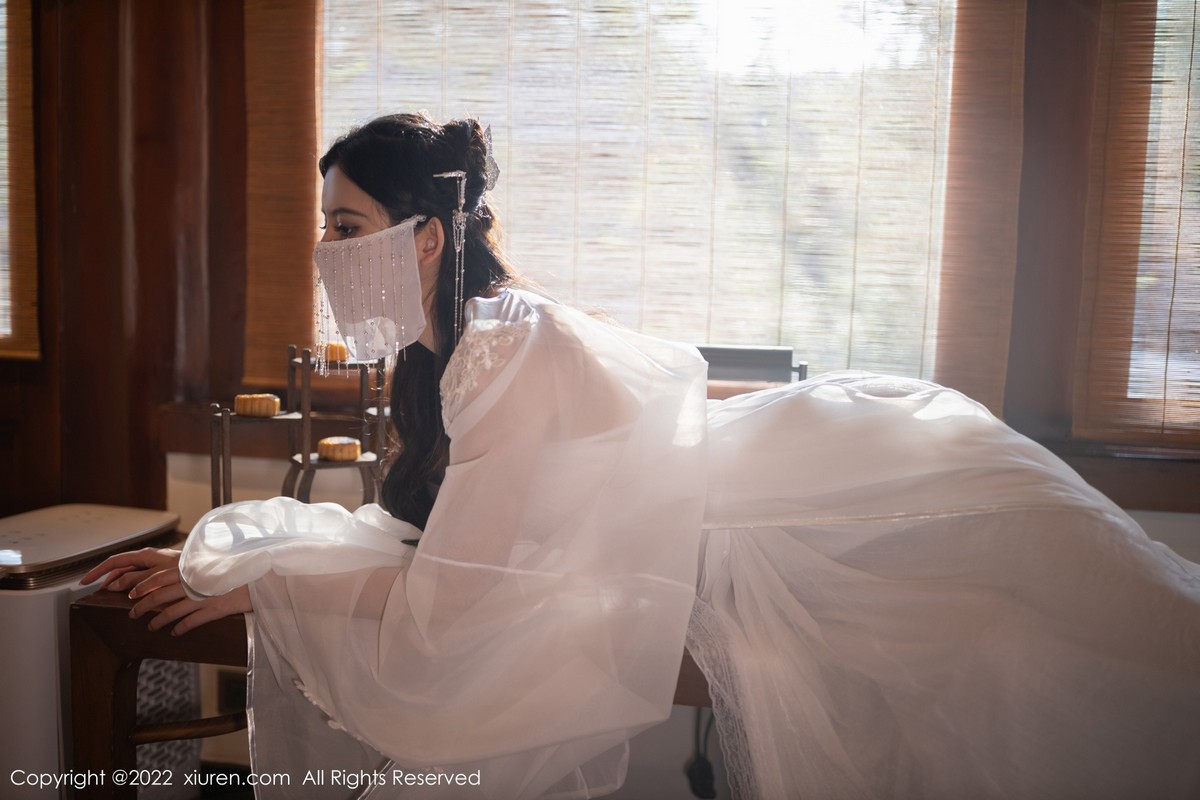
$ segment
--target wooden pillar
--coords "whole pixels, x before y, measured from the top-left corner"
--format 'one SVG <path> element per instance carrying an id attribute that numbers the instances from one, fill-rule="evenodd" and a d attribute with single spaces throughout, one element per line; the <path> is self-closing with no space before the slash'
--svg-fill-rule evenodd
<path id="1" fill-rule="evenodd" d="M 210 231 L 212 140 L 210 133 L 211 74 L 241 86 L 240 62 L 212 69 L 212 51 L 240 53 L 241 2 L 201 0 L 48 0 L 36 6 L 39 230 L 43 357 L 39 362 L 0 365 L 0 433 L 15 455 L 3 468 L 0 515 L 60 502 L 93 502 L 163 508 L 166 498 L 166 469 L 159 436 L 160 407 L 174 400 L 203 400 L 210 395 Z M 244 127 L 236 100 L 221 102 L 225 145 Z M 238 23 L 217 45 L 211 30 L 213 20 Z M 224 191 L 245 179 L 235 154 L 233 176 L 221 179 Z M 244 246 L 244 233 L 222 242 L 221 253 Z"/>
<path id="2" fill-rule="evenodd" d="M 1090 164 L 1089 135 L 1092 124 L 1096 64 L 1100 38 L 1100 0 L 1077 0 L 1068 4 L 1050 0 L 1035 0 L 1028 4 L 1027 19 L 1024 143 L 1016 278 L 1014 289 L 1009 365 L 1004 410 L 1005 420 L 1024 433 L 1040 439 L 1064 439 L 1070 432 L 1072 382 L 1079 315 L 1078 303 L 1063 300 L 1079 298 L 1083 269 L 1084 228 Z"/>

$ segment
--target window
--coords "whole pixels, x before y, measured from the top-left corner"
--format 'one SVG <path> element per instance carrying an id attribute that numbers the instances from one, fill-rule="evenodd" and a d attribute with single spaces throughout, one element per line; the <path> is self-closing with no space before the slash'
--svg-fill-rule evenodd
<path id="1" fill-rule="evenodd" d="M 747 3 L 539 4 L 517 0 L 479 10 L 469 3 L 389 4 L 309 0 L 251 24 L 275 5 L 247 3 L 247 75 L 252 151 L 249 170 L 287 148 L 287 168 L 261 177 L 262 198 L 250 193 L 249 214 L 272 208 L 266 197 L 299 199 L 283 220 L 253 221 L 254 242 L 313 223 L 312 157 L 336 133 L 379 112 L 424 107 L 437 116 L 474 114 L 492 122 L 503 172 L 497 199 L 519 265 L 566 297 L 606 307 L 624 321 L 678 338 L 792 343 L 814 369 L 869 366 L 926 375 L 980 400 L 1019 428 L 1050 443 L 1105 491 L 1133 506 L 1184 510 L 1199 462 L 1183 460 L 1196 448 L 1193 374 L 1158 362 L 1159 375 L 1184 376 L 1186 392 L 1140 378 L 1156 351 L 1186 365 L 1198 314 L 1195 292 L 1195 176 L 1175 185 L 1175 227 L 1180 267 L 1139 276 L 1144 229 L 1165 231 L 1169 213 L 1151 217 L 1143 193 L 1166 184 L 1164 139 L 1177 136 L 1172 164 L 1195 167 L 1195 0 L 1163 1 L 1136 0 L 1028 4 L 973 0 L 926 2 Z M 799 43 L 820 42 L 830 20 L 857 33 L 860 92 L 823 110 L 804 106 L 810 83 L 847 84 L 837 68 L 808 72 L 822 51 L 794 58 Z M 867 53 L 882 36 L 895 68 L 915 79 L 919 64 L 938 64 L 941 77 L 923 84 L 930 117 L 923 122 L 887 115 L 922 83 L 902 84 L 895 98 L 872 88 L 878 72 Z M 1187 108 L 1186 126 L 1149 131 L 1155 63 L 1162 80 L 1178 73 L 1153 48 L 1159 31 L 1190 56 L 1185 105 L 1160 91 L 1158 107 Z M 308 313 L 306 242 L 272 268 L 280 278 L 265 292 L 254 290 L 253 274 L 281 251 L 274 243 L 249 256 L 250 300 L 298 286 L 307 296 L 288 300 L 291 316 Z M 880 165 L 870 137 L 885 119 L 921 132 L 937 152 Z M 285 339 L 276 317 L 251 313 L 263 335 L 247 335 L 247 382 L 277 365 Z M 944 182 L 926 181 L 924 211 L 897 205 L 891 217 L 872 214 L 885 193 L 925 174 L 925 167 Z M 811 189 L 861 151 L 868 157 L 853 164 L 857 191 L 838 199 Z M 926 268 L 906 254 L 909 270 L 876 271 L 875 264 L 910 246 L 912 230 L 924 231 Z M 861 341 L 882 319 L 902 332 L 922 328 L 921 346 Z M 254 67 L 255 53 L 299 54 L 314 44 L 316 60 Z M 820 149 L 800 134 L 820 122 L 842 133 Z M 1170 348 L 1149 344 L 1150 329 L 1171 317 Z M 690 118 L 707 119 L 708 136 L 684 145 Z M 857 237 L 828 221 L 850 205 Z M 311 139 L 295 144 L 312 107 L 320 124 Z M 769 112 L 755 135 L 746 109 L 757 103 Z M 560 222 L 544 237 L 534 233 L 541 211 Z M 1184 444 L 1182 451 L 1144 453 L 1143 443 Z M 251 82 L 293 80 L 296 85 L 251 91 Z M 921 43 L 922 62 L 910 60 L 906 35 Z M 828 268 L 823 282 L 804 283 L 814 264 Z M 255 146 L 258 126 L 287 119 Z M 758 206 L 735 227 L 723 214 Z M 284 44 L 270 37 L 290 24 L 298 28 Z M 919 33 L 903 33 L 911 14 L 924 21 Z M 737 7 L 746 21 L 722 20 L 721 10 Z M 280 181 L 293 174 L 308 182 L 283 191 Z M 251 346 L 260 347 L 262 371 L 252 371 Z M 1173 305 L 1160 287 L 1167 275 L 1174 281 Z M 643 261 L 640 236 L 658 250 Z M 705 41 L 709 58 L 685 52 Z M 672 318 L 682 321 L 679 334 L 663 330 Z M 538 90 L 564 99 L 535 103 Z M 814 15 L 799 23 L 792 5 Z"/>
<path id="2" fill-rule="evenodd" d="M 1075 430 L 1082 437 L 1193 445 L 1200 441 L 1200 184 L 1200 44 L 1197 0 L 1164 0 L 1158 3 L 1105 4 L 1105 46 L 1102 52 L 1099 106 L 1093 140 L 1099 144 L 1093 176 L 1087 289 Z"/>
<path id="3" fill-rule="evenodd" d="M 33 152 L 32 47 L 32 20 L 29 0 L 0 0 L 6 26 L 0 32 L 0 357 L 32 359 L 39 356 L 37 300 L 36 197 L 34 187 Z"/>
<path id="4" fill-rule="evenodd" d="M 9 142 L 8 85 L 6 77 L 8 62 L 8 38 L 6 30 L 0 40 L 0 153 L 5 154 L 0 164 L 0 286 L 3 290 L 0 294 L 0 338 L 11 338 L 13 331 L 10 268 L 11 263 L 8 226 L 9 214 L 9 168 L 8 164 Z M 8 10 L 6 0 L 0 0 L 0 9 L 7 20 Z"/>
<path id="5" fill-rule="evenodd" d="M 1200 307 L 1200 282 L 1196 259 L 1200 252 L 1200 71 L 1196 0 L 1167 0 L 1161 3 L 1156 26 L 1147 139 L 1145 145 L 1144 203 L 1140 228 L 1132 344 L 1127 392 L 1131 398 L 1173 401 L 1200 409 L 1200 325 L 1196 325 Z"/>
<path id="6" fill-rule="evenodd" d="M 1000 409 L 1009 339 L 1022 143 L 1021 112 L 1024 7 L 992 0 L 866 0 L 798 4 L 777 0 L 564 4 L 553 2 L 390 4 L 308 0 L 300 9 L 253 3 L 246 6 L 248 217 L 246 383 L 269 383 L 281 344 L 304 337 L 293 319 L 308 299 L 307 261 L 293 232 L 299 224 L 313 231 L 312 154 L 347 127 L 384 111 L 426 108 L 435 116 L 475 115 L 491 123 L 502 174 L 494 199 L 506 230 L 506 247 L 520 269 L 566 300 L 605 310 L 621 322 L 650 333 L 701 343 L 792 345 L 815 371 L 849 367 L 931 377 Z M 307 140 L 313 92 L 320 130 Z"/>
<path id="7" fill-rule="evenodd" d="M 520 270 L 563 299 L 604 310 L 622 323 L 649 333 L 699 343 L 791 345 L 813 370 L 862 368 L 929 377 L 934 370 L 943 234 L 956 4 L 934 0 L 798 3 L 791 0 L 565 3 L 557 2 L 382 4 L 357 0 L 326 0 L 323 7 L 322 146 L 355 123 L 387 111 L 425 109 L 439 119 L 472 114 L 491 124 L 501 178 L 494 200 L 505 231 L 505 246 Z"/>

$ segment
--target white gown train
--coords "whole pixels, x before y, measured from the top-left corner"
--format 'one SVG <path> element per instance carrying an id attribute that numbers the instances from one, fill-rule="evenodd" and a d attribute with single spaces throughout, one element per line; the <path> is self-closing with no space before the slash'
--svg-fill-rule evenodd
<path id="1" fill-rule="evenodd" d="M 253 599 L 252 752 L 255 770 L 287 772 L 293 785 L 259 792 L 259 797 L 350 797 L 352 782 L 379 797 L 592 797 L 613 791 L 623 781 L 629 737 L 667 717 L 685 641 L 709 680 L 734 793 L 743 798 L 1200 798 L 1200 568 L 1149 540 L 1133 521 L 1053 456 L 954 391 L 916 381 L 845 372 L 705 406 L 705 366 L 693 350 L 619 330 L 522 290 L 469 303 L 467 327 L 441 386 L 451 463 L 424 533 L 370 505 L 355 512 L 283 499 L 237 503 L 207 514 L 190 536 L 181 562 L 186 588 L 199 597 L 250 584 Z M 392 775 L 371 777 L 385 760 L 430 782 L 474 774 L 479 786 L 397 786 Z"/>

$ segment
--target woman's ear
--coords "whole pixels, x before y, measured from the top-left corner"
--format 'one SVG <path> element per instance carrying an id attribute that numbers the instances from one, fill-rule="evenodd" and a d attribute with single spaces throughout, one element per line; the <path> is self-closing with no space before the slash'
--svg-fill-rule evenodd
<path id="1" fill-rule="evenodd" d="M 440 220 L 436 217 L 432 217 L 414 233 L 419 266 L 423 268 L 440 267 L 443 247 L 445 243 L 444 230 Z"/>

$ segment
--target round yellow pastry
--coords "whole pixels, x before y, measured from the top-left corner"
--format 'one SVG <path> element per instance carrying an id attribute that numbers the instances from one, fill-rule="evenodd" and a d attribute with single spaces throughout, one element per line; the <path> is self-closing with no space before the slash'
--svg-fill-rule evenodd
<path id="1" fill-rule="evenodd" d="M 274 394 L 264 393 L 262 394 L 240 394 L 235 396 L 234 410 L 237 415 L 253 417 L 273 417 L 280 413 L 281 403 L 280 398 Z"/>
<path id="2" fill-rule="evenodd" d="M 359 440 L 351 437 L 339 436 L 335 437 L 328 437 L 318 441 L 318 454 L 321 459 L 340 462 L 357 460 L 361 454 L 361 445 Z"/>
<path id="3" fill-rule="evenodd" d="M 340 363 L 349 360 L 349 352 L 346 344 L 342 342 L 327 342 L 324 347 L 324 354 L 326 363 Z"/>

